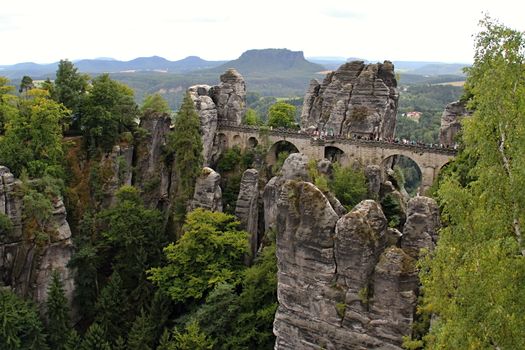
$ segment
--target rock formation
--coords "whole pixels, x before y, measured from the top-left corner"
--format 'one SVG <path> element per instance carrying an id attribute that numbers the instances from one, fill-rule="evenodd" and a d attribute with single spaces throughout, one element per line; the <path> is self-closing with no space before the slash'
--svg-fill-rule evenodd
<path id="1" fill-rule="evenodd" d="M 194 195 L 191 205 L 191 209 L 202 208 L 213 211 L 222 211 L 222 191 L 220 187 L 220 175 L 212 169 L 205 166 L 196 181 Z"/>
<path id="2" fill-rule="evenodd" d="M 446 106 L 441 117 L 440 136 L 439 134 L 440 143 L 448 147 L 453 147 L 456 143 L 455 139 L 457 134 L 461 128 L 461 122 L 460 124 L 462 118 L 471 114 L 466 108 L 465 102 L 460 101 L 456 101 L 451 103 Z"/>
<path id="3" fill-rule="evenodd" d="M 397 230 L 387 228 L 387 221 L 379 204 L 372 200 L 365 200 L 354 207 L 352 211 L 341 217 L 335 211 L 326 196 L 313 184 L 301 179 L 301 169 L 293 179 L 275 178 L 267 186 L 265 193 L 271 191 L 277 207 L 264 207 L 275 212 L 275 220 L 273 224 L 277 232 L 278 284 L 278 296 L 279 304 L 274 323 L 274 332 L 277 337 L 275 349 L 401 349 L 402 337 L 411 333 L 418 291 L 416 260 L 412 250 L 427 241 L 418 238 L 425 233 L 433 237 L 439 224 L 435 216 L 436 212 L 431 199 L 419 196 L 409 202 L 409 216 L 403 237 Z M 302 156 L 297 153 L 289 163 L 297 162 Z"/>
<path id="4" fill-rule="evenodd" d="M 66 220 L 66 212 L 63 201 L 59 198 L 54 198 L 51 216 L 45 226 L 46 236 L 48 236 L 45 241 L 39 240 L 31 231 L 30 223 L 24 221 L 23 209 L 23 198 L 20 194 L 22 190 L 22 183 L 14 178 L 13 174 L 5 166 L 0 166 L 0 214 L 8 217 L 13 227 L 9 232 L 3 232 L 0 236 L 0 283 L 10 287 L 19 295 L 31 298 L 40 305 L 47 299 L 47 291 L 53 270 L 58 271 L 64 284 L 64 290 L 67 298 L 71 303 L 74 287 L 73 272 L 66 266 L 73 252 L 70 228 Z"/>
<path id="5" fill-rule="evenodd" d="M 218 121 L 217 108 L 211 96 L 211 87 L 207 85 L 197 85 L 189 88 L 188 92 L 193 101 L 200 118 L 201 126 L 201 135 L 203 146 L 203 151 L 204 165 L 209 165 L 213 155 L 213 145 L 217 127 Z"/>
<path id="6" fill-rule="evenodd" d="M 217 107 L 218 120 L 231 122 L 237 125 L 241 125 L 242 119 L 246 112 L 246 87 L 244 79 L 235 69 L 231 68 L 220 76 L 220 84 L 211 88 L 211 96 Z"/>
<path id="7" fill-rule="evenodd" d="M 397 107 L 399 97 L 393 64 L 388 61 L 381 63 L 365 65 L 362 61 L 354 61 L 343 64 L 335 71 L 328 74 L 322 83 L 312 80 L 305 96 L 301 118 L 301 129 L 306 130 L 317 129 L 348 137 L 359 137 L 376 139 L 383 138 L 392 138 L 394 135 Z"/>
<path id="8" fill-rule="evenodd" d="M 241 224 L 241 229 L 245 230 L 250 233 L 250 244 L 252 256 L 253 258 L 257 252 L 259 239 L 258 234 L 258 210 L 259 188 L 258 184 L 259 178 L 258 170 L 252 169 L 247 169 L 243 174 L 241 179 L 240 188 L 236 204 L 235 213 Z"/>
<path id="9" fill-rule="evenodd" d="M 234 69 L 228 69 L 224 74 L 220 76 L 220 84 L 216 86 L 202 85 L 196 85 L 189 88 L 188 91 L 194 103 L 201 120 L 201 131 L 203 143 L 203 149 L 204 165 L 208 165 L 218 157 L 217 141 L 214 148 L 214 140 L 218 122 L 222 121 L 240 125 L 245 114 L 246 110 L 246 88 L 244 78 Z"/>
<path id="10" fill-rule="evenodd" d="M 374 199 L 379 199 L 380 192 L 382 180 L 382 171 L 380 165 L 367 165 L 365 169 L 365 175 L 367 180 L 368 190 L 368 197 Z"/>
<path id="11" fill-rule="evenodd" d="M 408 201 L 407 218 L 403 230 L 403 235 L 401 239 L 401 247 L 407 254 L 416 259 L 419 257 L 420 250 L 424 248 L 431 249 L 437 244 L 438 234 L 438 230 L 440 226 L 439 208 L 436 202 L 431 198 L 418 196 L 413 198 Z"/>
<path id="12" fill-rule="evenodd" d="M 140 127 L 147 131 L 146 135 L 139 140 L 135 148 L 135 174 L 133 178 L 134 185 L 142 191 L 141 195 L 147 207 L 154 208 L 162 208 L 162 203 L 169 197 L 170 174 L 170 170 L 164 159 L 164 148 L 166 144 L 167 135 L 170 130 L 171 119 L 169 115 L 161 113 L 152 112 L 146 114 L 141 118 Z"/>
<path id="13" fill-rule="evenodd" d="M 103 208 L 108 208 L 116 203 L 116 193 L 121 186 L 126 185 L 131 185 L 132 177 L 132 165 L 134 148 L 132 145 L 124 144 L 115 145 L 110 153 L 103 155 L 100 161 L 99 177 L 101 182 L 101 189 L 100 193 L 102 194 L 101 204 Z"/>

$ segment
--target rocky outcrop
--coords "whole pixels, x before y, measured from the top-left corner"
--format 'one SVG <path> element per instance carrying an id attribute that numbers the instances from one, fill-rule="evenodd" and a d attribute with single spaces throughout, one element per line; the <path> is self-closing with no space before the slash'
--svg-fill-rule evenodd
<path id="1" fill-rule="evenodd" d="M 299 153 L 292 153 L 285 161 L 281 169 L 281 174 L 270 179 L 264 189 L 263 196 L 264 216 L 265 232 L 276 229 L 276 223 L 278 211 L 277 201 L 280 195 L 281 188 L 286 180 L 294 180 L 311 181 L 308 171 L 308 157 Z"/>
<path id="2" fill-rule="evenodd" d="M 126 185 L 131 185 L 133 164 L 132 166 L 134 148 L 132 145 L 124 144 L 114 145 L 111 152 L 102 156 L 99 169 L 98 176 L 100 183 L 101 189 L 100 193 L 102 198 L 100 200 L 102 208 L 108 208 L 112 206 L 116 203 L 116 193 L 121 186 Z"/>
<path id="3" fill-rule="evenodd" d="M 204 165 L 207 166 L 217 159 L 220 151 L 220 140 L 216 139 L 216 133 L 218 122 L 222 121 L 240 125 L 246 112 L 246 88 L 244 78 L 234 69 L 228 69 L 224 74 L 220 76 L 220 84 L 215 86 L 203 85 L 198 85 L 192 86 L 187 90 L 194 103 L 196 110 L 200 116 L 201 126 L 201 132 L 203 144 L 203 151 Z"/>
<path id="4" fill-rule="evenodd" d="M 6 216 L 12 224 L 12 229 L 8 232 L 3 232 L 0 236 L 0 270 L 1 284 L 8 286 L 21 296 L 31 298 L 39 304 L 43 304 L 47 297 L 47 289 L 51 280 L 52 271 L 57 270 L 64 284 L 64 290 L 67 298 L 71 303 L 74 287 L 73 271 L 66 267 L 73 252 L 70 228 L 66 220 L 66 212 L 63 201 L 59 198 L 53 198 L 51 216 L 47 219 L 43 228 L 45 234 L 34 232 L 34 223 L 24 217 L 24 211 L 22 183 L 13 176 L 6 167 L 0 165 L 0 214 Z"/>
<path id="5" fill-rule="evenodd" d="M 456 101 L 447 105 L 444 110 L 441 117 L 441 122 L 439 138 L 441 144 L 448 147 L 452 147 L 457 143 L 456 136 L 461 129 L 461 121 L 465 116 L 469 116 L 471 114 L 466 108 L 465 102 L 460 101 Z"/>
<path id="6" fill-rule="evenodd" d="M 407 217 L 403 230 L 403 234 L 401 240 L 401 247 L 407 254 L 416 259 L 419 257 L 420 249 L 433 249 L 438 240 L 438 231 L 440 227 L 440 223 L 439 208 L 436 201 L 430 198 L 418 196 L 410 199 L 408 202 Z"/>
<path id="7" fill-rule="evenodd" d="M 241 229 L 246 230 L 250 235 L 250 244 L 252 256 L 253 258 L 257 252 L 259 239 L 258 234 L 258 216 L 259 184 L 258 186 L 259 176 L 258 171 L 254 169 L 247 169 L 243 174 L 241 179 L 240 188 L 236 204 L 235 213 L 241 224 Z"/>
<path id="8" fill-rule="evenodd" d="M 212 99 L 217 107 L 218 120 L 231 122 L 237 125 L 240 125 L 246 112 L 246 87 L 244 79 L 235 69 L 231 68 L 220 76 L 220 85 L 212 87 L 211 92 Z"/>
<path id="9" fill-rule="evenodd" d="M 382 171 L 380 165 L 367 165 L 365 169 L 365 175 L 367 182 L 368 193 L 368 197 L 374 199 L 379 199 L 380 192 L 381 188 L 382 178 Z"/>
<path id="10" fill-rule="evenodd" d="M 164 202 L 169 198 L 170 170 L 166 164 L 164 152 L 168 134 L 170 130 L 171 119 L 169 115 L 164 113 L 151 112 L 146 114 L 141 118 L 140 125 L 146 132 L 144 136 L 139 139 L 135 148 L 135 174 L 133 178 L 133 182 L 136 187 L 141 190 L 141 195 L 146 206 L 150 208 L 162 208 Z"/>
<path id="11" fill-rule="evenodd" d="M 219 173 L 208 167 L 204 167 L 196 181 L 194 195 L 191 205 L 191 209 L 202 208 L 212 211 L 217 211 L 222 212 L 222 191 L 220 187 L 220 182 L 221 178 Z"/>
<path id="12" fill-rule="evenodd" d="M 387 228 L 387 221 L 378 203 L 372 200 L 364 200 L 342 217 L 336 213 L 326 196 L 312 183 L 302 180 L 300 176 L 293 179 L 276 178 L 270 186 L 277 205 L 275 223 L 277 242 L 278 276 L 278 296 L 279 304 L 274 323 L 274 332 L 277 338 L 275 349 L 401 349 L 402 337 L 411 333 L 418 291 L 416 260 L 411 253 L 415 232 L 437 230 L 431 199 L 416 199 L 411 202 L 409 212 L 413 220 L 417 217 L 416 213 L 427 215 L 427 225 L 414 225 L 415 221 L 408 221 L 406 227 L 407 237 L 401 237 L 399 231 Z M 400 241 L 406 240 L 405 249 Z"/>
<path id="13" fill-rule="evenodd" d="M 199 114 L 201 127 L 201 137 L 203 145 L 203 152 L 204 164 L 205 166 L 209 165 L 213 157 L 213 153 L 214 139 L 218 122 L 218 117 L 217 108 L 211 96 L 211 87 L 207 85 L 197 85 L 189 88 L 188 92 L 194 103 L 197 113 Z"/>
<path id="14" fill-rule="evenodd" d="M 397 82 L 395 77 L 393 64 L 388 61 L 381 63 L 365 65 L 363 61 L 354 61 L 343 64 L 335 71 L 328 74 L 322 83 L 312 80 L 305 96 L 301 118 L 301 129 L 306 130 L 316 129 L 347 137 L 359 137 L 375 139 L 390 138 L 394 136 L 396 116 L 399 94 L 397 90 Z"/>

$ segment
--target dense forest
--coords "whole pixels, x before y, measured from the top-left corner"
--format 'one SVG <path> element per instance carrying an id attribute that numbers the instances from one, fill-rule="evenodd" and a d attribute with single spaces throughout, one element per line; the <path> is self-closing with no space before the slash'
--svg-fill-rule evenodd
<path id="1" fill-rule="evenodd" d="M 0 281 L 0 344 L 2 349 L 143 349 L 172 350 L 207 349 L 273 349 L 275 338 L 271 330 L 277 305 L 277 272 L 275 232 L 266 231 L 259 251 L 252 257 L 247 233 L 232 214 L 242 172 L 251 167 L 259 167 L 269 178 L 278 172 L 289 152 L 283 151 L 271 168 L 262 165 L 265 153 L 261 146 L 246 153 L 235 147 L 225 151 L 214 166 L 222 175 L 224 213 L 190 207 L 196 180 L 202 173 L 202 143 L 199 117 L 189 94 L 184 95 L 177 113 L 173 113 L 169 103 L 158 94 L 146 95 L 140 107 L 131 88 L 106 74 L 93 77 L 80 73 L 73 63 L 64 59 L 59 65 L 54 81 L 48 80 L 37 86 L 26 75 L 15 92 L 7 79 L 0 77 L 0 165 L 6 166 L 21 183 L 17 193 L 23 204 L 23 232 L 37 249 L 53 242 L 56 229 L 52 224 L 57 202 L 64 201 L 75 250 L 68 267 L 75 270 L 73 304 L 68 303 L 61 274 L 54 272 L 44 304 L 38 305 L 15 294 Z M 523 226 L 525 221 L 525 197 L 520 189 L 525 185 L 525 36 L 486 17 L 476 41 L 474 64 L 468 69 L 465 89 L 442 85 L 410 85 L 402 92 L 399 112 L 422 111 L 419 122 L 399 116 L 397 137 L 437 144 L 438 121 L 445 104 L 463 96 L 474 113 L 464 120 L 458 155 L 443 171 L 430 192 L 439 203 L 443 227 L 436 250 L 426 251 L 419 264 L 422 287 L 418 308 L 419 318 L 403 345 L 407 349 L 525 349 L 525 291 Z M 315 163 L 309 164 L 309 175 L 320 191 L 333 193 L 343 207 L 350 209 L 366 197 L 367 181 L 362 168 L 334 166 L 330 178 L 319 173 Z M 244 123 L 254 125 L 295 128 L 302 100 L 298 98 L 283 99 L 255 93 L 247 96 L 248 111 Z M 168 127 L 155 170 L 160 175 L 147 178 L 138 169 L 145 143 L 152 135 L 145 125 L 153 119 L 164 121 Z M 390 195 L 381 203 L 391 229 L 402 226 L 401 204 Z M 7 215 L 0 213 L 0 244 L 8 240 L 16 228 Z M 167 202 L 158 192 L 167 167 L 172 201 Z M 129 167 L 125 152 L 132 147 L 136 149 Z M 395 178 L 401 187 L 407 174 L 396 174 Z"/>

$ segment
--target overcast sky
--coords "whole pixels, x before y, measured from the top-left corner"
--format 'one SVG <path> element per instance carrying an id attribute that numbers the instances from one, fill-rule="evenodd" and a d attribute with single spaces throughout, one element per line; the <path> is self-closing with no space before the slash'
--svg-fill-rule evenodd
<path id="1" fill-rule="evenodd" d="M 451 62 L 471 62 L 473 53 L 473 36 L 478 30 L 477 24 L 485 11 L 511 28 L 525 30 L 524 12 L 519 0 L 479 0 L 475 1 L 453 0 L 416 1 L 352 0 L 243 0 L 149 0 L 145 1 L 127 0 L 31 0 L 12 1 L 3 0 L 0 7 L 0 64 L 10 64 L 29 61 L 46 63 L 65 58 L 72 60 L 83 58 L 110 57 L 127 60 L 142 56 L 159 55 L 174 61 L 193 54 L 209 60 L 235 59 L 247 49 L 284 48 L 304 51 L 305 56 L 326 56 L 357 57 L 372 60 L 417 60 Z"/>

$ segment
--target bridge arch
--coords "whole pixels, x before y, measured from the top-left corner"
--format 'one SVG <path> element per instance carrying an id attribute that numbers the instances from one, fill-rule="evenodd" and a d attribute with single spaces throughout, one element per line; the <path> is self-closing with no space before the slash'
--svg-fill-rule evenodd
<path id="1" fill-rule="evenodd" d="M 402 185 L 407 192 L 412 196 L 421 193 L 421 189 L 423 181 L 423 172 L 419 164 L 409 156 L 399 153 L 397 154 L 392 154 L 383 159 L 380 165 L 383 173 L 383 179 L 387 179 L 389 169 L 395 171 L 393 176 L 396 181 L 402 181 L 402 183 L 397 185 Z"/>
<path id="2" fill-rule="evenodd" d="M 216 134 L 217 136 L 217 141 L 218 147 L 221 152 L 227 149 L 228 147 L 228 138 L 225 133 L 221 133 L 223 132 Z"/>
<path id="3" fill-rule="evenodd" d="M 339 147 L 331 146 L 325 146 L 324 151 L 324 157 L 332 162 L 336 162 L 343 163 L 343 159 L 345 156 L 345 152 L 341 149 Z"/>
<path id="4" fill-rule="evenodd" d="M 289 154 L 294 153 L 298 153 L 299 151 L 298 147 L 291 142 L 286 140 L 279 140 L 272 145 L 267 153 L 266 160 L 267 164 L 270 165 L 274 165 L 277 161 L 279 153 L 284 152 L 288 152 Z"/>
<path id="5" fill-rule="evenodd" d="M 251 149 L 256 147 L 259 143 L 258 139 L 255 137 L 252 136 L 248 138 L 247 144 L 247 148 Z"/>

